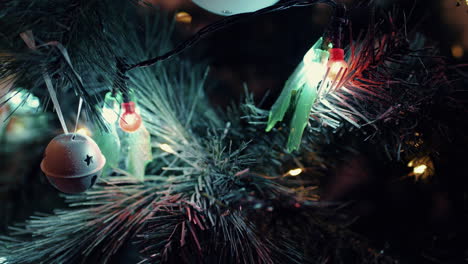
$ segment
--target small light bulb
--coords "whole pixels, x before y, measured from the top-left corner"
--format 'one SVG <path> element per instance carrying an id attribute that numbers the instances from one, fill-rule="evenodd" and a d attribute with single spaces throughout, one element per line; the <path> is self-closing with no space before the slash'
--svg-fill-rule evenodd
<path id="1" fill-rule="evenodd" d="M 458 44 L 456 44 L 451 47 L 452 56 L 455 58 L 459 59 L 463 57 L 464 55 L 464 50 L 462 46 Z"/>
<path id="2" fill-rule="evenodd" d="M 122 103 L 122 109 L 124 109 L 124 112 L 121 117 L 119 122 L 120 126 L 124 131 L 129 132 L 133 132 L 139 129 L 141 125 L 142 121 L 141 117 L 140 116 L 135 110 L 135 103 L 133 102 L 129 102 L 127 103 Z"/>
<path id="3" fill-rule="evenodd" d="M 35 96 L 31 94 L 28 94 L 26 91 L 22 90 L 19 90 L 11 92 L 14 94 L 9 100 L 9 103 L 12 104 L 14 108 L 20 107 L 24 109 L 32 110 L 36 110 L 40 105 L 40 103 L 39 99 Z"/>
<path id="4" fill-rule="evenodd" d="M 323 64 L 315 62 L 309 62 L 309 63 L 305 65 L 306 73 L 306 79 L 310 87 L 316 88 L 318 85 L 320 81 L 322 81 L 325 71 L 326 73 L 326 68 Z"/>
<path id="5" fill-rule="evenodd" d="M 159 147 L 164 151 L 172 154 L 176 153 L 170 145 L 163 143 L 164 144 L 160 144 Z"/>
<path id="6" fill-rule="evenodd" d="M 325 73 L 327 69 L 327 62 L 329 54 L 327 51 L 320 49 L 317 46 L 316 48 L 317 42 L 305 55 L 303 59 L 304 66 L 306 75 L 307 81 L 311 87 L 315 88 L 323 78 Z"/>
<path id="7" fill-rule="evenodd" d="M 328 74 L 328 78 L 333 81 L 333 80 L 338 79 L 339 82 L 341 79 L 348 67 L 347 63 L 344 59 L 344 50 L 339 48 L 333 48 L 329 50 L 330 54 L 330 57 L 327 65 L 330 69 Z"/>
<path id="8" fill-rule="evenodd" d="M 302 173 L 304 171 L 300 168 L 296 168 L 298 169 L 293 169 L 288 172 L 288 174 L 292 176 L 296 176 Z"/>
<path id="9" fill-rule="evenodd" d="M 115 109 L 111 109 L 111 108 L 104 107 L 102 110 L 102 114 L 104 119 L 110 124 L 114 124 L 118 119 L 118 111 L 115 111 Z"/>
<path id="10" fill-rule="evenodd" d="M 192 21 L 192 17 L 189 13 L 185 12 L 181 11 L 183 12 L 178 12 L 176 15 L 176 21 L 180 23 L 190 24 Z"/>
<path id="11" fill-rule="evenodd" d="M 80 128 L 75 132 L 82 135 L 91 136 L 91 134 L 90 130 L 85 127 L 82 127 Z"/>
<path id="12" fill-rule="evenodd" d="M 18 106 L 23 102 L 25 95 L 22 91 L 16 91 L 14 95 L 10 99 L 10 103 L 15 104 L 13 105 Z"/>
<path id="13" fill-rule="evenodd" d="M 108 92 L 105 96 L 102 111 L 102 115 L 105 120 L 110 124 L 115 124 L 119 118 L 120 110 L 120 104 L 117 102 L 121 101 L 120 94 L 116 93 Z"/>
<path id="14" fill-rule="evenodd" d="M 421 165 L 419 165 L 413 168 L 413 173 L 419 175 L 425 173 L 425 172 L 427 168 L 427 166 L 423 164 Z"/>

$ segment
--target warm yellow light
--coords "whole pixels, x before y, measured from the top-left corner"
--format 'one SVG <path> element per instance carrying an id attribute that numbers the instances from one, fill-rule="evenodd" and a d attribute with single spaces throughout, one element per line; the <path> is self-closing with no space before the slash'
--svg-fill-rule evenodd
<path id="1" fill-rule="evenodd" d="M 181 11 L 183 12 L 178 12 L 176 15 L 176 21 L 180 23 L 184 23 L 189 24 L 192 22 L 192 17 L 189 13 L 185 12 Z"/>
<path id="2" fill-rule="evenodd" d="M 462 46 L 458 44 L 456 44 L 451 47 L 452 57 L 453 55 L 453 57 L 458 59 L 463 57 L 464 53 L 464 50 Z"/>
<path id="3" fill-rule="evenodd" d="M 169 153 L 174 154 L 176 153 L 170 145 L 163 143 L 164 144 L 160 144 L 159 147 L 164 151 Z"/>
<path id="4" fill-rule="evenodd" d="M 76 133 L 83 135 L 90 136 L 91 136 L 91 131 L 85 127 L 81 127 L 83 128 L 78 129 Z"/>
<path id="5" fill-rule="evenodd" d="M 293 169 L 288 172 L 288 174 L 292 176 L 296 176 L 300 174 L 300 172 L 301 174 L 303 170 L 300 168 L 296 168 L 298 169 Z"/>
<path id="6" fill-rule="evenodd" d="M 330 69 L 327 78 L 331 81 L 340 81 L 348 67 L 348 63 L 347 65 L 346 61 L 343 60 L 341 61 L 337 61 L 329 64 Z"/>
<path id="7" fill-rule="evenodd" d="M 329 60 L 327 65 L 329 68 L 328 79 L 331 81 L 341 81 L 341 80 L 344 75 L 344 74 L 348 68 L 348 64 L 347 63 L 344 59 L 344 49 L 338 48 L 333 48 L 329 50 L 330 55 Z"/>
<path id="8" fill-rule="evenodd" d="M 413 173 L 417 175 L 424 174 L 427 168 L 427 166 L 423 164 L 421 165 L 419 165 L 413 168 Z"/>

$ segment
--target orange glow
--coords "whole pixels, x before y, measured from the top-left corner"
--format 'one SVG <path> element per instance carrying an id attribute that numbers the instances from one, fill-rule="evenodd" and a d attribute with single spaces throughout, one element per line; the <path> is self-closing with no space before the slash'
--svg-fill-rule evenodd
<path id="1" fill-rule="evenodd" d="M 463 57 L 464 54 L 464 50 L 462 46 L 457 44 L 451 47 L 451 52 L 453 57 L 458 59 Z"/>
<path id="2" fill-rule="evenodd" d="M 424 156 L 426 157 L 422 157 L 416 158 L 412 160 L 408 163 L 408 167 L 412 167 L 412 171 L 408 176 L 412 177 L 416 180 L 424 180 L 428 179 L 435 174 L 434 165 L 430 157 Z"/>
<path id="3" fill-rule="evenodd" d="M 347 69 L 348 68 L 348 64 L 347 63 L 344 59 L 344 50 L 339 48 L 333 48 L 329 50 L 330 54 L 330 57 L 328 62 L 328 66 L 330 69 L 328 74 L 328 78 L 333 82 L 336 78 L 339 82 L 340 80 Z"/>
<path id="4" fill-rule="evenodd" d="M 468 50 L 468 21 L 467 17 L 468 7 L 468 2 L 463 0 L 456 0 L 458 1 L 451 0 L 439 0 L 441 1 L 436 1 L 440 7 L 440 11 L 441 11 L 445 26 L 448 30 L 458 33 L 454 37 L 453 41 L 457 44 L 463 47 L 464 50 Z M 458 2 L 459 6 L 454 4 Z"/>
<path id="5" fill-rule="evenodd" d="M 88 136 L 91 136 L 91 132 L 88 128 L 84 127 L 79 128 L 76 132 L 76 133 Z"/>
<path id="6" fill-rule="evenodd" d="M 339 61 L 329 62 L 328 67 L 330 67 L 330 72 L 329 70 L 328 78 L 333 81 L 333 80 L 338 79 L 337 81 L 340 81 L 341 78 L 348 67 L 348 64 L 343 60 L 344 61 Z"/>
<path id="7" fill-rule="evenodd" d="M 176 21 L 180 23 L 190 24 L 192 21 L 192 17 L 189 13 L 185 12 L 178 12 L 176 15 Z"/>
<path id="8" fill-rule="evenodd" d="M 142 123 L 142 122 L 141 118 L 139 114 L 135 112 L 135 103 L 133 102 L 129 102 L 127 103 L 122 103 L 122 107 L 125 111 L 123 115 L 122 115 L 120 119 L 119 124 L 122 130 L 126 132 L 133 132 L 139 129 Z"/>
<path id="9" fill-rule="evenodd" d="M 421 165 L 419 165 L 413 168 L 413 173 L 417 175 L 419 175 L 425 173 L 425 172 L 427 169 L 427 165 L 423 164 Z"/>

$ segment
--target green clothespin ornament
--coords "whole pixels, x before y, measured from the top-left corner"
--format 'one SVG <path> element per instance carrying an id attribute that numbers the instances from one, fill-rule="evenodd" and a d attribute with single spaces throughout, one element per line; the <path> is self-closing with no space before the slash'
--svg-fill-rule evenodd
<path id="1" fill-rule="evenodd" d="M 270 132 L 277 122 L 282 121 L 289 108 L 294 111 L 290 124 L 290 132 L 287 144 L 287 151 L 290 152 L 299 148 L 304 130 L 308 123 L 310 112 L 313 105 L 317 98 L 317 92 L 318 86 L 323 79 L 326 72 L 329 52 L 322 49 L 323 42 L 323 38 L 320 38 L 305 55 L 303 61 L 301 62 L 287 81 L 283 90 L 277 100 L 272 107 L 270 111 L 266 131 Z"/>
<path id="2" fill-rule="evenodd" d="M 153 160 L 152 155 L 151 138 L 139 113 L 136 102 L 132 97 L 131 92 L 128 90 L 126 95 L 124 95 L 119 123 L 122 132 L 121 134 L 127 144 L 126 161 L 126 171 L 135 178 L 140 181 L 144 181 L 145 175 L 146 165 Z"/>
<path id="3" fill-rule="evenodd" d="M 127 171 L 137 179 L 143 182 L 145 174 L 146 165 L 153 160 L 152 153 L 150 135 L 145 126 L 143 122 L 138 130 L 134 132 L 127 133 L 128 139 L 128 145 L 129 147 L 128 152 L 127 167 Z"/>
<path id="4" fill-rule="evenodd" d="M 104 103 L 102 110 L 102 114 L 107 126 L 107 131 L 101 129 L 93 133 L 93 138 L 100 148 L 102 153 L 105 157 L 107 162 L 105 166 L 103 175 L 107 175 L 107 173 L 110 169 L 118 167 L 120 160 L 121 148 L 121 144 L 118 133 L 117 122 L 119 118 L 120 110 L 120 103 L 122 99 L 121 95 L 117 93 L 113 96 L 112 92 L 108 92 L 105 96 Z"/>

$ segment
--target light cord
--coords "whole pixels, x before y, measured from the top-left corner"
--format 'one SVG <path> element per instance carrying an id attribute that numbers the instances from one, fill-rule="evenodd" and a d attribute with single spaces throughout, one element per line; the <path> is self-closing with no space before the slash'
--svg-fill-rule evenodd
<path id="1" fill-rule="evenodd" d="M 292 0 L 274 5 L 252 12 L 233 15 L 222 19 L 206 26 L 201 29 L 191 37 L 178 45 L 172 50 L 169 51 L 162 55 L 139 62 L 128 66 L 123 72 L 125 72 L 137 68 L 151 66 L 160 61 L 163 61 L 171 58 L 181 53 L 195 44 L 206 36 L 210 34 L 242 21 L 261 15 L 274 12 L 286 10 L 295 7 L 305 7 L 321 3 L 326 4 L 335 9 L 339 6 L 343 6 L 343 4 L 339 4 L 332 0 Z"/>

